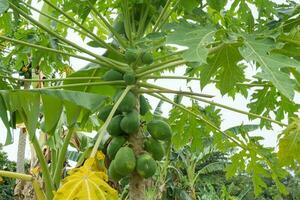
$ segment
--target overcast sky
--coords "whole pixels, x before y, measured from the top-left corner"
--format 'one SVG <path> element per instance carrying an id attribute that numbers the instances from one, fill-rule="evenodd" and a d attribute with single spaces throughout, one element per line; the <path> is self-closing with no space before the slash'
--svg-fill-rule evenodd
<path id="1" fill-rule="evenodd" d="M 242 95 L 237 95 L 234 100 L 226 95 L 222 96 L 216 88 L 212 84 L 205 87 L 203 91 L 200 90 L 200 86 L 199 81 L 190 81 L 186 86 L 186 81 L 182 80 L 161 80 L 153 82 L 160 86 L 172 89 L 176 89 L 187 90 L 187 87 L 191 87 L 193 91 L 201 93 L 210 94 L 214 96 L 213 100 L 217 102 L 222 103 L 235 108 L 247 111 L 246 102 L 249 102 L 249 99 L 245 99 Z M 226 110 L 221 109 L 221 112 L 223 121 L 221 129 L 224 130 L 231 127 L 243 124 L 258 124 L 260 120 L 249 121 L 247 116 L 236 113 Z M 268 131 L 264 129 L 255 131 L 250 134 L 255 135 L 259 135 L 265 138 L 264 145 L 272 147 L 276 146 L 276 142 L 277 136 L 281 131 L 281 127 L 274 125 L 272 131 Z M 4 149 L 8 154 L 10 160 L 16 160 L 18 135 L 18 130 L 15 130 L 14 136 L 15 142 L 11 145 L 4 147 Z M 98 49 L 92 48 L 84 44 L 88 41 L 82 42 L 81 38 L 72 32 L 69 33 L 69 39 L 78 44 L 100 54 L 103 52 Z M 71 64 L 74 69 L 79 69 L 86 65 L 87 62 L 77 59 L 71 59 Z M 0 119 L 0 143 L 4 143 L 6 134 L 5 133 L 6 131 Z M 147 96 L 150 100 L 151 106 L 155 108 L 158 102 L 158 100 L 154 98 Z M 164 113 L 166 116 L 169 110 L 170 110 L 171 106 L 166 103 L 163 106 Z M 249 67 L 246 72 L 246 76 L 250 76 L 254 73 L 254 69 Z M 180 75 L 184 74 L 184 68 L 180 68 L 176 70 L 175 75 Z M 26 156 L 28 159 L 30 155 L 29 146 L 27 143 Z M 298 94 L 295 99 L 299 104 L 300 98 Z M 183 103 L 186 104 L 190 102 L 186 99 L 183 99 Z M 285 2 L 282 0 L 274 1 L 280 3 Z M 173 98 L 173 95 L 166 95 L 172 98 Z M 300 3 L 300 0 L 295 1 Z M 200 105 L 206 105 L 205 103 Z"/>

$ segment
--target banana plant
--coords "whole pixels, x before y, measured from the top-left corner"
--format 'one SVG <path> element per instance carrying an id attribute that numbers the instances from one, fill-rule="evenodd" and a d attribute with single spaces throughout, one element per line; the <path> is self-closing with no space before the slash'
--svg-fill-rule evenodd
<path id="1" fill-rule="evenodd" d="M 215 148 L 225 152 L 233 148 L 239 149 L 231 155 L 232 164 L 227 168 L 228 178 L 242 171 L 251 174 L 256 195 L 261 194 L 266 186 L 263 177 L 271 177 L 281 194 L 289 193 L 281 181 L 288 173 L 287 168 L 296 170 L 300 160 L 298 154 L 299 142 L 299 120 L 296 115 L 299 109 L 295 96 L 299 90 L 300 61 L 299 56 L 299 5 L 291 0 L 283 5 L 269 0 L 259 1 L 245 0 L 223 1 L 145 0 L 85 0 L 76 2 L 69 0 L 0 0 L 0 42 L 1 46 L 0 75 L 0 116 L 8 131 L 8 139 L 14 124 L 10 113 L 17 113 L 20 121 L 24 123 L 38 159 L 40 170 L 34 170 L 31 175 L 0 171 L 0 175 L 33 182 L 38 199 L 117 199 L 120 180 L 128 179 L 129 200 L 145 200 L 147 180 L 153 176 L 159 162 L 153 159 L 158 155 L 145 149 L 147 140 L 154 140 L 161 150 L 166 149 L 165 161 L 168 162 L 168 155 L 189 144 L 193 152 L 204 152 L 205 143 L 214 144 Z M 221 109 L 255 120 L 261 128 L 271 129 L 278 125 L 282 130 L 278 141 L 279 151 L 261 145 L 261 137 L 253 137 L 247 133 L 236 135 L 233 130 L 223 130 Z M 45 80 L 33 79 L 25 74 L 23 78 L 18 76 L 28 55 L 32 58 L 32 69 L 40 69 L 45 75 Z M 214 97 L 219 94 L 235 98 L 241 95 L 245 97 L 244 104 L 249 109 L 243 110 L 215 101 Z M 172 105 L 170 112 L 161 117 L 150 111 L 147 97 Z M 83 154 L 77 166 L 66 173 L 67 151 L 72 146 L 79 149 Z M 76 136 L 79 131 L 97 133 L 92 139 L 91 146 L 84 148 Z M 116 136 L 126 137 L 116 155 L 108 152 L 109 147 Z M 181 80 L 186 81 L 186 89 L 179 90 L 174 87 L 165 87 L 158 83 L 162 80 L 173 81 L 174 86 Z M 199 92 L 188 84 L 197 81 L 202 91 L 209 85 L 214 85 L 217 91 Z M 30 88 L 24 91 L 24 83 L 42 83 L 47 86 L 43 88 Z M 38 128 L 47 136 L 47 143 L 41 144 L 37 138 Z M 75 71 L 76 59 L 88 62 L 88 66 Z M 191 187 L 199 176 L 190 172 Z M 174 101 L 168 95 L 176 95 L 184 99 Z M 51 158 L 46 157 L 43 146 L 50 150 Z M 82 39 L 77 43 L 71 32 Z M 101 145 L 109 134 L 108 145 Z M 253 76 L 245 72 L 255 68 Z M 38 178 L 43 179 L 43 184 L 37 185 Z M 104 113 L 103 109 L 110 107 L 109 111 Z M 178 69 L 184 69 L 182 73 L 178 73 Z"/>

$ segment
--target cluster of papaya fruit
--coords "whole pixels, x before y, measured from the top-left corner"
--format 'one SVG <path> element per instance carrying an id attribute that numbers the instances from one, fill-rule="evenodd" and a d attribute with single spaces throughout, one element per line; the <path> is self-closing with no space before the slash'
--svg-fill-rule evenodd
<path id="1" fill-rule="evenodd" d="M 155 174 L 157 166 L 156 161 L 160 160 L 164 157 L 165 151 L 164 146 L 162 142 L 170 140 L 172 133 L 170 126 L 164 121 L 155 119 L 147 123 L 146 129 L 144 131 L 140 118 L 148 112 L 150 107 L 147 99 L 141 94 L 138 99 L 134 93 L 130 91 L 124 98 L 117 109 L 107 128 L 107 132 L 111 135 L 111 139 L 106 149 L 106 153 L 110 161 L 109 170 L 109 175 L 113 180 L 117 181 L 124 177 L 128 176 L 135 171 L 144 178 L 149 178 Z M 144 143 L 143 150 L 138 156 L 134 152 L 129 141 L 129 137 L 133 134 L 137 134 L 138 133 L 143 133 Z M 113 107 L 113 105 L 107 105 L 100 110 L 98 116 L 101 120 L 105 121 Z M 119 98 L 123 91 L 119 91 L 114 98 L 114 102 Z M 137 107 L 139 102 L 139 112 L 138 114 Z"/>

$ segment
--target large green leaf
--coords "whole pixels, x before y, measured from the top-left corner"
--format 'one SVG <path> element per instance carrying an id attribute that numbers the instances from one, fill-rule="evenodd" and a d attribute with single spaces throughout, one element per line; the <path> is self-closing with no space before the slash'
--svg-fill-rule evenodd
<path id="1" fill-rule="evenodd" d="M 6 109 L 10 111 L 19 111 L 19 113 L 23 113 L 21 117 L 24 121 L 28 130 L 31 135 L 35 134 L 35 130 L 37 126 L 38 120 L 40 114 L 41 98 L 44 102 L 43 109 L 45 116 L 45 128 L 49 131 L 53 131 L 57 124 L 61 114 L 62 110 L 62 105 L 65 106 L 68 125 L 71 126 L 75 124 L 79 115 L 82 110 L 88 110 L 92 113 L 102 106 L 106 98 L 100 95 L 91 93 L 78 92 L 74 91 L 56 90 L 34 90 L 30 91 L 18 90 L 11 91 L 5 90 L 0 90 L 4 101 L 8 106 Z M 1 119 L 5 120 L 5 116 L 1 115 Z"/>
<path id="2" fill-rule="evenodd" d="M 0 117 L 7 130 L 6 141 L 5 140 L 5 145 L 11 144 L 13 142 L 12 137 L 10 126 L 10 125 L 7 114 L 7 110 L 5 102 L 3 99 L 1 93 L 0 95 Z"/>
<path id="3" fill-rule="evenodd" d="M 279 147 L 278 156 L 280 160 L 280 163 L 284 166 L 290 166 L 294 167 L 300 164 L 300 121 L 299 119 L 295 119 L 295 121 L 288 126 L 283 132 L 279 141 Z"/>
<path id="4" fill-rule="evenodd" d="M 0 0 L 0 14 L 4 13 L 9 7 L 9 4 L 7 0 Z"/>
<path id="5" fill-rule="evenodd" d="M 237 82 L 242 82 L 244 79 L 244 73 L 242 68 L 237 64 L 242 58 L 238 50 L 238 45 L 234 43 L 224 43 L 217 51 L 212 57 L 208 58 L 207 63 L 209 64 L 204 65 L 203 69 L 200 74 L 201 78 L 201 85 L 202 89 L 206 84 L 208 84 L 212 76 L 216 75 L 218 72 L 220 79 L 220 89 L 222 94 L 229 92 Z"/>
<path id="6" fill-rule="evenodd" d="M 91 111 L 92 112 L 93 112 L 100 108 L 103 102 L 107 97 L 102 96 L 102 95 L 90 93 L 80 92 L 76 91 L 62 90 L 42 89 L 44 90 L 34 91 L 31 92 L 37 92 L 43 95 L 51 96 L 55 98 L 59 99 L 63 101 L 69 102 L 73 104 L 81 107 Z"/>
<path id="7" fill-rule="evenodd" d="M 213 38 L 214 35 L 216 30 L 212 27 L 208 26 L 204 26 L 196 25 L 185 22 L 183 22 L 176 24 L 173 28 L 173 32 L 168 35 L 167 36 L 167 41 L 165 41 L 169 44 L 173 44 L 180 45 L 186 47 L 188 47 L 188 50 L 183 54 L 183 58 L 189 62 L 193 62 L 206 63 L 206 59 L 209 52 L 208 48 L 206 48 L 207 45 L 211 43 L 214 39 Z"/>
<path id="8" fill-rule="evenodd" d="M 290 67 L 294 68 L 298 71 L 300 71 L 300 62 L 293 59 L 289 57 L 283 55 L 272 53 L 271 50 L 275 48 L 275 44 L 272 39 L 267 39 L 261 40 L 253 38 L 255 37 L 246 36 L 244 42 L 244 46 L 240 48 L 240 52 L 247 61 L 254 61 L 258 63 L 262 70 L 262 72 L 258 73 L 257 77 L 273 82 L 271 83 L 284 95 L 290 99 L 293 99 L 294 95 L 295 81 L 290 78 L 289 74 L 286 73 L 280 70 Z"/>
<path id="9" fill-rule="evenodd" d="M 57 124 L 61 116 L 61 115 L 63 108 L 62 100 L 59 99 L 51 96 L 46 95 L 42 95 L 43 109 L 44 116 L 45 120 L 44 129 L 43 131 L 47 133 L 51 133 L 54 131 Z"/>

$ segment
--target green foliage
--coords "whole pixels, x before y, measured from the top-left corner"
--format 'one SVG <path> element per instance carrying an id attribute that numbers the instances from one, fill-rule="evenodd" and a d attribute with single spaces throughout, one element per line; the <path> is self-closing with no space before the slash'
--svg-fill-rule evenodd
<path id="1" fill-rule="evenodd" d="M 9 200 L 12 200 L 14 197 L 14 191 L 13 189 L 15 185 L 15 180 L 10 178 L 6 178 L 2 177 L 3 179 L 0 184 L 0 192 L 1 198 Z M 16 163 L 12 161 L 9 160 L 7 154 L 2 150 L 2 146 L 0 146 L 0 170 L 12 171 L 12 172 L 16 170 Z"/>
<path id="2" fill-rule="evenodd" d="M 168 183 L 165 199 L 256 199 L 255 195 L 268 199 L 280 199 L 282 195 L 294 190 L 288 189 L 287 169 L 293 172 L 299 170 L 298 120 L 293 121 L 299 110 L 299 105 L 293 99 L 299 90 L 300 74 L 299 4 L 291 1 L 281 4 L 268 0 L 223 1 L 209 0 L 205 1 L 189 0 L 168 1 L 158 0 L 101 1 L 92 0 L 76 2 L 69 0 L 63 1 L 51 0 L 52 6 L 46 0 L 39 11 L 47 15 L 35 16 L 33 1 L 14 1 L 0 0 L 0 117 L 8 130 L 6 144 L 11 143 L 13 137 L 10 131 L 13 119 L 8 113 L 19 113 L 28 130 L 31 141 L 35 138 L 36 129 L 40 128 L 47 135 L 45 145 L 50 148 L 52 162 L 49 168 L 58 186 L 62 171 L 59 167 L 66 157 L 61 148 L 67 149 L 70 144 L 78 150 L 78 166 L 89 156 L 92 146 L 102 139 L 100 148 L 105 150 L 107 134 L 97 134 L 95 138 L 78 133 L 84 131 L 97 131 L 103 123 L 101 131 L 104 132 L 109 121 L 105 122 L 112 108 L 111 106 L 101 109 L 104 105 L 111 105 L 118 100 L 126 85 L 133 86 L 120 105 L 107 129 L 113 135 L 132 133 L 140 129 L 139 138 L 149 137 L 145 127 L 154 139 L 166 140 L 166 155 L 159 166 L 158 183 L 160 187 Z M 222 131 L 223 126 L 220 111 L 212 105 L 225 107 L 203 99 L 211 105 L 205 107 L 197 103 L 196 96 L 202 96 L 193 88 L 189 88 L 189 93 L 163 87 L 148 79 L 167 78 L 160 75 L 167 71 L 171 73 L 180 68 L 186 70 L 185 76 L 170 78 L 175 79 L 198 80 L 202 89 L 213 83 L 222 95 L 227 95 L 234 98 L 241 94 L 246 98 L 245 103 L 252 113 L 229 107 L 225 109 L 248 115 L 251 120 L 259 118 L 259 124 L 236 127 Z M 279 137 L 279 153 L 273 148 L 267 148 L 262 145 L 262 137 L 249 135 L 248 131 L 255 131 L 257 127 L 270 129 L 274 128 L 273 123 L 286 127 L 285 120 L 291 123 Z M 118 158 L 121 162 L 113 161 L 108 171 L 115 181 L 126 175 L 119 176 L 119 163 L 123 163 L 127 175 L 131 174 L 135 156 L 128 152 Z M 90 62 L 86 67 L 75 72 L 69 64 L 72 57 Z M 153 96 L 161 101 L 153 113 L 148 112 L 150 106 L 141 91 Z M 70 31 L 77 33 L 86 44 L 97 49 L 92 51 L 84 48 L 68 37 Z M 160 160 L 163 156 L 161 144 L 156 142 L 157 149 L 150 148 L 147 140 L 145 147 L 154 158 Z M 41 71 L 48 80 L 42 81 L 33 80 L 36 84 L 32 84 L 25 79 L 36 77 Z M 169 113 L 162 112 L 162 104 L 165 100 L 173 106 Z M 170 101 L 161 94 L 167 92 L 176 93 L 175 102 Z M 188 148 L 189 152 L 173 155 L 183 147 Z M 212 155 L 206 152 L 208 144 L 214 147 Z M 140 100 L 140 115 L 134 111 Z M 127 156 L 132 160 L 130 167 L 126 166 Z M 34 86 L 41 84 L 48 89 L 38 89 Z M 42 177 L 46 178 L 47 166 L 42 171 Z M 28 91 L 22 91 L 26 84 L 30 85 Z M 102 55 L 98 54 L 101 47 L 106 52 Z M 38 153 L 41 145 L 36 143 L 35 147 Z M 66 136 L 65 127 L 71 132 Z M 40 155 L 40 164 L 45 159 Z M 96 113 L 103 122 L 98 121 Z M 114 81 L 109 85 L 105 81 Z M 225 180 L 225 175 L 232 180 Z M 235 178 L 240 178 L 237 184 Z M 126 139 L 132 135 L 126 135 Z"/>
<path id="3" fill-rule="evenodd" d="M 291 100 L 294 96 L 294 92 L 293 88 L 295 87 L 295 82 L 291 79 L 287 73 L 281 71 L 279 70 L 285 68 L 289 67 L 297 69 L 295 70 L 300 70 L 300 62 L 298 61 L 283 55 L 277 54 L 270 52 L 276 47 L 273 41 L 269 39 L 261 40 L 254 37 L 244 36 L 245 41 L 244 42 L 245 46 L 240 49 L 240 51 L 246 61 L 254 61 L 258 63 L 262 70 L 262 72 L 257 74 L 256 76 L 263 79 L 270 81 L 279 91 L 282 94 Z"/>
<path id="4" fill-rule="evenodd" d="M 298 152 L 299 152 L 300 148 L 300 120 L 298 119 L 294 119 L 294 120 L 283 132 L 280 136 L 279 144 L 279 148 L 278 155 L 280 163 L 284 166 L 289 166 L 294 168 L 300 164 L 300 156 Z"/>
<path id="5" fill-rule="evenodd" d="M 197 25 L 193 25 L 186 22 L 182 22 L 173 26 L 174 31 L 167 36 L 167 43 L 171 44 L 175 44 L 188 47 L 188 51 L 184 52 L 183 54 L 183 58 L 189 62 L 193 62 L 206 63 L 206 59 L 208 55 L 209 51 L 206 47 L 207 45 L 213 41 L 213 34 L 214 36 L 216 30 L 212 27 L 206 26 L 208 27 L 205 27 Z"/>

